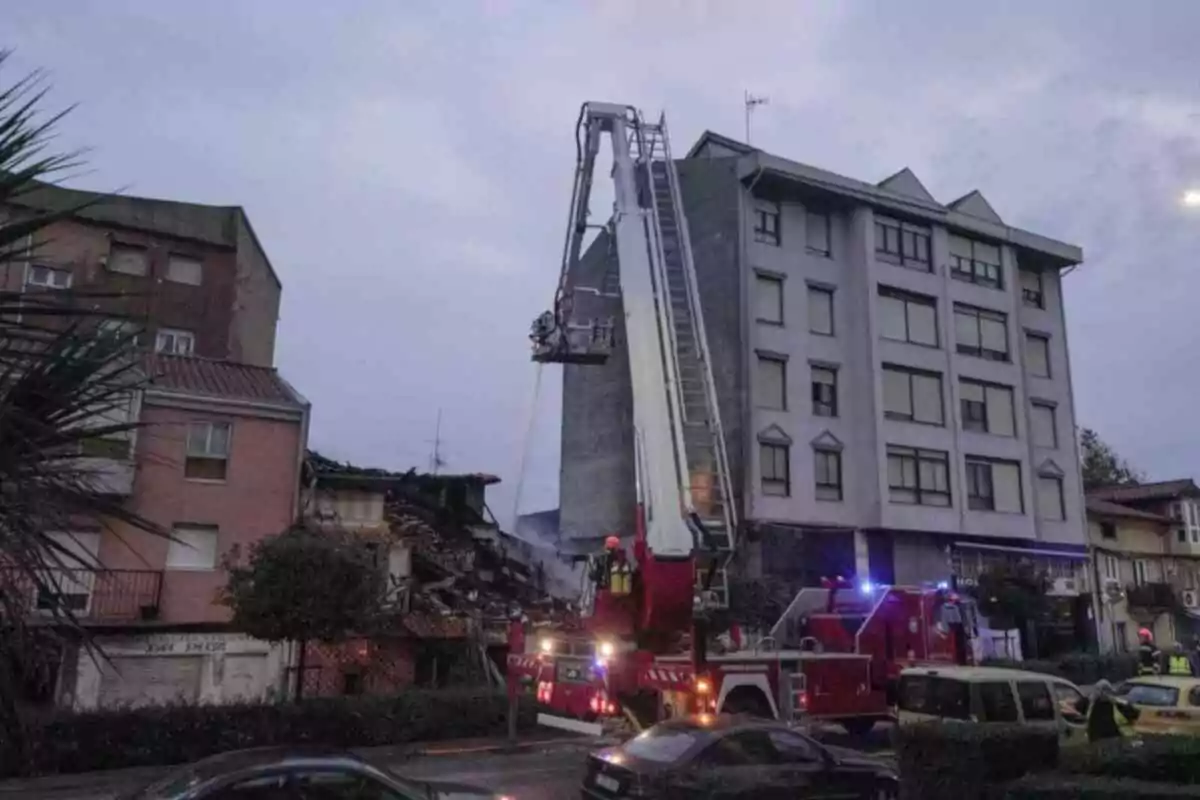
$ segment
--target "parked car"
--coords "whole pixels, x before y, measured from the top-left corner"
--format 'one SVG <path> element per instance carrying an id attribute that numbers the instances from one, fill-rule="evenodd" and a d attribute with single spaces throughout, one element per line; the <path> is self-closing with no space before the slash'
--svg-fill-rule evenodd
<path id="1" fill-rule="evenodd" d="M 204 759 L 182 768 L 134 793 L 124 796 L 123 800 L 504 800 L 502 796 L 483 788 L 444 782 L 411 780 L 343 751 L 307 747 L 303 748 L 262 748 L 229 752 Z"/>
<path id="2" fill-rule="evenodd" d="M 1122 699 L 1137 707 L 1140 713 L 1133 727 L 1136 732 L 1144 734 L 1200 735 L 1200 678 L 1176 676 L 1140 676 L 1129 680 L 1116 687 L 1115 693 Z"/>
<path id="3" fill-rule="evenodd" d="M 901 674 L 897 695 L 898 723 L 903 725 L 932 720 L 1021 723 L 1036 726 L 1054 726 L 1064 744 L 1087 743 L 1086 718 L 1079 712 L 1078 705 L 1084 696 L 1079 688 L 1065 679 L 1040 673 L 997 667 L 906 668 Z"/>
<path id="4" fill-rule="evenodd" d="M 580 796 L 586 800 L 611 800 L 615 798 L 651 798 L 655 800 L 702 797 L 714 800 L 765 800 L 830 797 L 890 800 L 898 796 L 898 777 L 893 769 L 856 751 L 826 746 L 784 724 L 746 716 L 698 715 L 659 723 L 620 746 L 599 751 L 589 757 Z"/>

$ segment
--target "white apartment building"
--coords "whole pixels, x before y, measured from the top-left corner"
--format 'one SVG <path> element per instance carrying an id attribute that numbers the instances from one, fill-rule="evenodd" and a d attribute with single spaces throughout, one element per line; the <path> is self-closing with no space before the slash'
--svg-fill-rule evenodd
<path id="1" fill-rule="evenodd" d="M 1083 579 L 1087 540 L 1060 277 L 1083 260 L 1080 248 L 1008 226 L 978 191 L 941 205 L 907 168 L 876 185 L 839 176 L 706 133 L 678 166 L 741 517 L 747 534 L 746 569 L 808 582 L 833 573 L 895 584 L 972 578 L 994 558 L 1034 558 L 1055 577 Z M 567 367 L 564 380 L 563 536 L 594 537 L 625 523 L 613 510 L 628 502 L 626 469 L 632 470 L 625 404 L 629 403 L 626 361 L 618 357 L 605 367 Z M 611 245 L 601 237 L 592 248 L 595 263 L 575 276 L 576 283 L 598 281 L 611 264 Z"/>

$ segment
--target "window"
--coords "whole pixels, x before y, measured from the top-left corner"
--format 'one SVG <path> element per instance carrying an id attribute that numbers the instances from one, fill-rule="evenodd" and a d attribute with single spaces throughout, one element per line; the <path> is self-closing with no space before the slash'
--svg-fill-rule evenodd
<path id="1" fill-rule="evenodd" d="M 184 525 L 175 525 L 172 530 L 172 539 L 169 543 L 166 562 L 166 568 L 170 570 L 211 570 L 216 568 L 218 528 L 214 526 Z"/>
<path id="2" fill-rule="evenodd" d="M 1145 585 L 1148 581 L 1148 562 L 1143 559 L 1139 559 L 1132 562 L 1134 583 L 1139 586 Z"/>
<path id="3" fill-rule="evenodd" d="M 784 280 L 780 277 L 759 273 L 756 277 L 756 321 L 764 323 L 782 325 L 784 321 Z"/>
<path id="4" fill-rule="evenodd" d="M 946 719 L 968 720 L 971 715 L 970 684 L 953 679 L 922 675 L 903 675 L 900 679 L 898 693 L 898 705 L 900 710 Z"/>
<path id="5" fill-rule="evenodd" d="M 814 366 L 811 369 L 811 376 L 812 412 L 814 416 L 827 417 L 838 417 L 837 388 L 837 371 L 831 368 Z"/>
<path id="6" fill-rule="evenodd" d="M 1079 705 L 1084 697 L 1082 693 L 1069 684 L 1054 682 L 1052 686 L 1055 700 L 1064 719 L 1068 722 L 1075 724 L 1086 724 L 1086 718 L 1079 710 Z"/>
<path id="7" fill-rule="evenodd" d="M 780 231 L 780 207 L 778 203 L 762 200 L 756 200 L 754 212 L 755 216 L 755 225 L 754 232 L 756 241 L 762 243 L 775 246 L 779 246 L 781 242 Z"/>
<path id="8" fill-rule="evenodd" d="M 874 225 L 876 257 L 880 260 L 925 272 L 932 272 L 930 252 L 930 228 L 904 223 L 892 219 L 876 216 Z"/>
<path id="9" fill-rule="evenodd" d="M 998 361 L 1009 361 L 1009 354 L 1007 331 L 1007 318 L 1005 314 L 957 303 L 954 307 L 956 347 L 958 353 Z"/>
<path id="10" fill-rule="evenodd" d="M 657 727 L 649 729 L 635 737 L 625 744 L 623 748 L 626 754 L 639 760 L 662 764 L 672 764 L 677 761 L 702 740 L 700 734 L 694 733 L 686 729 L 666 727 Z"/>
<path id="11" fill-rule="evenodd" d="M 822 758 L 819 747 L 812 741 L 805 737 L 794 732 L 783 730 L 769 730 L 768 737 L 782 762 L 787 764 L 820 762 Z"/>
<path id="12" fill-rule="evenodd" d="M 938 347 L 938 332 L 936 302 L 934 298 L 904 292 L 886 287 L 879 286 L 879 312 L 880 334 L 883 338 L 934 347 Z"/>
<path id="13" fill-rule="evenodd" d="M 968 507 L 973 510 L 983 510 L 1007 513 L 1024 513 L 1024 508 L 1021 492 L 1019 463 L 976 456 L 966 456 L 966 468 Z"/>
<path id="14" fill-rule="evenodd" d="M 185 474 L 187 478 L 207 480 L 225 480 L 229 455 L 231 427 L 229 423 L 206 423 L 193 423 L 188 426 L 186 449 Z"/>
<path id="15" fill-rule="evenodd" d="M 1044 681 L 1018 681 L 1017 686 L 1017 691 L 1025 721 L 1053 720 L 1056 718 L 1054 702 L 1047 686 Z"/>
<path id="16" fill-rule="evenodd" d="M 760 355 L 758 359 L 758 407 L 775 410 L 786 410 L 787 406 L 786 379 L 786 360 L 778 357 Z"/>
<path id="17" fill-rule="evenodd" d="M 1117 537 L 1115 524 L 1111 522 L 1100 522 L 1099 527 L 1102 539 L 1115 540 Z"/>
<path id="18" fill-rule="evenodd" d="M 70 270 L 50 267 L 41 265 L 31 265 L 28 269 L 26 280 L 27 286 L 32 286 L 58 290 L 69 289 L 72 282 L 72 274 Z"/>
<path id="19" fill-rule="evenodd" d="M 1043 335 L 1031 333 L 1026 333 L 1026 359 L 1028 372 L 1035 377 L 1051 378 L 1049 347 L 1049 338 Z"/>
<path id="20" fill-rule="evenodd" d="M 814 286 L 808 286 L 809 332 L 816 334 L 834 336 L 833 301 L 833 290 Z"/>
<path id="21" fill-rule="evenodd" d="M 167 281 L 191 285 L 200 285 L 202 281 L 202 263 L 197 259 L 176 255 L 170 255 L 168 261 L 165 277 Z"/>
<path id="22" fill-rule="evenodd" d="M 937 425 L 944 425 L 944 412 L 942 392 L 942 378 L 940 374 L 886 364 L 883 367 L 883 394 L 884 416 L 889 419 Z"/>
<path id="23" fill-rule="evenodd" d="M 978 684 L 978 693 L 984 722 L 1018 722 L 1018 707 L 1010 683 L 997 681 Z"/>
<path id="24" fill-rule="evenodd" d="M 762 494 L 770 496 L 780 496 L 785 497 L 790 495 L 790 467 L 789 462 L 790 448 L 786 445 L 766 443 L 760 443 L 760 463 L 762 486 Z"/>
<path id="25" fill-rule="evenodd" d="M 1105 578 L 1109 580 L 1119 580 L 1119 564 L 1115 556 L 1105 554 L 1101 554 L 1101 569 Z"/>
<path id="26" fill-rule="evenodd" d="M 1039 476 L 1037 483 L 1037 497 L 1039 516 L 1042 520 L 1059 521 L 1065 520 L 1065 509 L 1062 478 L 1055 476 Z"/>
<path id="27" fill-rule="evenodd" d="M 890 502 L 901 504 L 913 504 L 946 507 L 950 505 L 950 490 L 948 464 L 948 454 L 944 452 L 889 445 L 887 449 L 889 492 Z"/>
<path id="28" fill-rule="evenodd" d="M 100 336 L 128 337 L 133 337 L 135 345 L 139 343 L 141 328 L 138 323 L 131 320 L 111 319 L 102 319 L 98 325 L 98 332 Z"/>
<path id="29" fill-rule="evenodd" d="M 981 432 L 1001 436 L 1012 437 L 1016 436 L 1012 388 L 1005 386 L 966 379 L 960 379 L 960 399 L 963 430 Z"/>
<path id="30" fill-rule="evenodd" d="M 1021 269 L 1019 273 L 1022 298 L 1022 302 L 1027 306 L 1040 309 L 1044 308 L 1044 294 L 1042 273 L 1035 271 Z"/>
<path id="31" fill-rule="evenodd" d="M 811 211 L 807 211 L 806 216 L 806 248 L 807 252 L 827 257 L 831 256 L 831 219 L 829 214 Z"/>
<path id="32" fill-rule="evenodd" d="M 1035 446 L 1051 448 L 1056 448 L 1058 444 L 1057 440 L 1056 415 L 1055 406 L 1034 401 L 1031 406 L 1031 416 L 1032 438 Z"/>
<path id="33" fill-rule="evenodd" d="M 107 269 L 112 272 L 137 276 L 146 276 L 148 268 L 147 252 L 144 248 L 128 246 L 115 245 L 111 247 L 107 262 Z"/>
<path id="34" fill-rule="evenodd" d="M 976 241 L 951 234 L 949 240 L 951 275 L 957 279 L 996 289 L 1002 288 L 1001 259 L 999 246 Z"/>
<path id="35" fill-rule="evenodd" d="M 155 347 L 156 352 L 180 355 L 192 355 L 194 348 L 194 334 L 190 331 L 162 328 L 157 332 Z"/>
<path id="36" fill-rule="evenodd" d="M 287 782 L 287 797 L 301 797 L 307 800 L 403 800 L 423 793 L 418 786 L 406 786 L 406 794 L 400 794 L 389 787 L 368 776 L 330 769 L 289 774 Z M 271 794 L 271 799 L 279 798 L 279 794 Z M 361 692 L 361 672 L 358 683 Z M 346 694 L 361 693 L 346 690 Z"/>
<path id="37" fill-rule="evenodd" d="M 1116 646 L 1119 652 L 1124 653 L 1128 652 L 1127 622 L 1116 622 L 1114 626 L 1114 637 Z"/>
<path id="38" fill-rule="evenodd" d="M 814 452 L 815 484 L 815 494 L 817 500 L 832 501 L 842 501 L 843 497 L 841 455 L 838 451 L 817 448 Z"/>

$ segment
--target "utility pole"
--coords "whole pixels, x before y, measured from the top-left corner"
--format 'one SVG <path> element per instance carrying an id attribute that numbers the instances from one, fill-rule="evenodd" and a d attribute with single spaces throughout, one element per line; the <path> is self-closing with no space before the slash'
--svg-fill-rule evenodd
<path id="1" fill-rule="evenodd" d="M 446 464 L 442 457 L 441 450 L 441 445 L 440 430 L 442 415 L 440 407 L 438 410 L 435 431 L 435 437 L 433 441 L 433 450 L 430 459 L 430 466 L 431 474 L 437 475 L 440 468 Z"/>
<path id="2" fill-rule="evenodd" d="M 768 104 L 769 100 L 768 96 L 756 96 L 749 93 L 749 91 L 744 91 L 745 120 L 745 142 L 750 145 L 751 137 L 751 119 L 753 111 L 756 106 Z"/>

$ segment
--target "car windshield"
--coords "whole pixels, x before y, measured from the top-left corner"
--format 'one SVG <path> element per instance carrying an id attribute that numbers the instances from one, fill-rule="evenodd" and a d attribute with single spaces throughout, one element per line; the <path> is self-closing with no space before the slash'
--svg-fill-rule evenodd
<path id="1" fill-rule="evenodd" d="M 202 782 L 221 775 L 220 767 L 210 766 L 217 762 L 210 758 L 197 764 L 190 764 L 173 771 L 164 777 L 125 797 L 131 800 L 157 800 L 161 798 L 172 798 L 185 792 Z M 385 772 L 390 779 L 401 786 L 404 791 L 414 797 L 425 796 L 425 787 L 422 783 L 406 777 L 386 767 L 376 766 L 380 771 Z"/>
<path id="2" fill-rule="evenodd" d="M 1177 706 L 1179 695 L 1179 690 L 1173 687 L 1138 683 L 1128 683 L 1119 688 L 1117 694 L 1127 701 L 1137 705 L 1167 707 Z"/>
<path id="3" fill-rule="evenodd" d="M 663 764 L 672 763 L 678 760 L 694 745 L 699 741 L 697 734 L 691 731 L 678 729 L 655 730 L 651 729 L 639 735 L 624 745 L 623 750 L 625 754 L 634 758 Z"/>
<path id="4" fill-rule="evenodd" d="M 944 718 L 965 720 L 970 718 L 969 685 L 963 682 L 941 677 L 918 675 L 906 675 L 901 678 L 899 705 L 899 710 Z"/>

